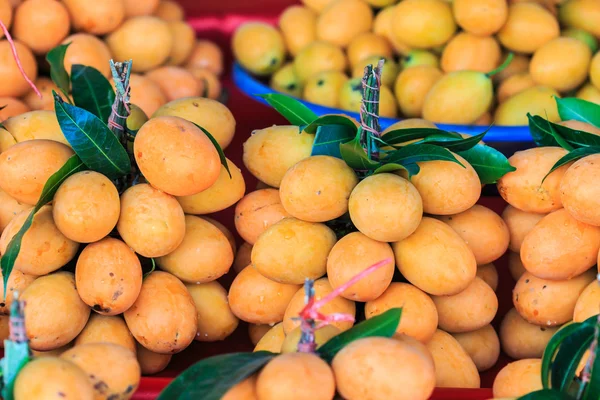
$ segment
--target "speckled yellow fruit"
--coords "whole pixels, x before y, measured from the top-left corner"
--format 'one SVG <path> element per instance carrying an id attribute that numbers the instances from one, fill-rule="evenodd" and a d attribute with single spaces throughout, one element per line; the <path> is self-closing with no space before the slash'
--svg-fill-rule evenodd
<path id="1" fill-rule="evenodd" d="M 341 88 L 349 78 L 345 73 L 338 71 L 324 71 L 311 76 L 305 83 L 303 91 L 303 97 L 306 101 L 328 107 L 334 108 L 338 108 Z"/>
<path id="2" fill-rule="evenodd" d="M 300 325 L 299 321 L 294 319 L 299 316 L 299 312 L 305 307 L 304 296 L 304 289 L 300 288 L 294 295 L 289 302 L 284 317 L 283 324 L 284 330 L 287 334 Z M 337 297 L 320 308 L 320 312 L 326 315 L 337 313 L 347 314 L 354 317 L 356 313 L 356 307 L 354 302 L 342 297 Z M 322 298 L 330 294 L 333 290 L 327 278 L 322 278 L 314 282 L 315 295 L 314 298 L 317 302 Z M 350 329 L 354 323 L 350 321 L 338 321 L 331 324 L 342 331 Z"/>
<path id="3" fill-rule="evenodd" d="M 462 213 L 440 217 L 440 219 L 454 229 L 465 241 L 475 256 L 478 265 L 488 264 L 496 260 L 504 254 L 508 247 L 509 239 L 509 231 L 507 226 L 500 216 L 490 209 L 480 205 L 475 205 Z"/>
<path id="4" fill-rule="evenodd" d="M 86 325 L 74 342 L 75 346 L 91 343 L 110 343 L 119 345 L 129 350 L 136 354 L 136 342 L 128 328 L 125 322 L 121 316 L 108 316 L 92 313 Z"/>
<path id="5" fill-rule="evenodd" d="M 64 346 L 51 350 L 47 351 L 40 351 L 31 349 L 31 352 L 34 357 L 58 357 L 67 350 L 73 347 L 74 346 L 74 342 L 70 342 Z"/>
<path id="6" fill-rule="evenodd" d="M 285 284 L 301 285 L 306 278 L 317 279 L 326 274 L 327 257 L 336 241 L 335 232 L 324 224 L 309 222 L 290 217 L 282 220 L 269 227 L 258 239 L 252 249 L 251 259 L 253 268 L 269 279 Z"/>
<path id="7" fill-rule="evenodd" d="M 333 3 L 331 2 L 335 0 L 302 0 L 302 3 L 311 9 L 318 13 L 320 13 L 328 4 Z"/>
<path id="8" fill-rule="evenodd" d="M 542 389 L 541 375 L 542 363 L 541 359 L 537 358 L 529 358 L 510 363 L 503 368 L 497 375 L 494 381 L 493 388 L 493 394 L 495 398 L 519 397 Z"/>
<path id="9" fill-rule="evenodd" d="M 415 187 L 409 181 L 393 174 L 385 173 L 371 176 L 361 181 L 352 192 L 349 201 L 349 213 L 352 221 L 358 230 L 370 238 L 378 241 L 391 242 L 401 240 L 412 234 L 417 228 L 421 220 L 423 209 L 421 197 Z"/>
<path id="10" fill-rule="evenodd" d="M 19 97 L 25 95 L 31 88 L 21 73 L 17 65 L 11 48 L 7 40 L 0 40 L 0 77 L 4 83 L 0 89 L 0 97 Z M 26 76 L 33 82 L 37 78 L 38 70 L 36 61 L 33 53 L 26 45 L 16 40 L 14 43 L 17 54 Z"/>
<path id="11" fill-rule="evenodd" d="M 62 393 L 65 398 L 71 398 L 81 400 L 95 400 L 95 392 L 89 379 L 86 373 L 76 365 L 69 361 L 55 357 L 43 357 L 41 358 L 36 358 L 25 365 L 18 375 L 15 381 L 14 392 L 14 396 L 15 400 L 41 399 L 46 398 L 48 399 L 57 397 L 57 393 Z"/>
<path id="12" fill-rule="evenodd" d="M 484 36 L 492 35 L 499 31 L 506 21 L 508 14 L 507 2 L 504 0 L 454 0 L 452 3 L 454 17 L 458 25 L 467 32 L 477 35 Z"/>
<path id="13" fill-rule="evenodd" d="M 406 0 L 401 2 L 396 6 L 393 17 L 392 33 L 397 40 L 412 47 L 419 48 L 432 48 L 443 45 L 452 37 L 457 28 L 452 13 L 451 7 L 447 2 L 440 0 Z"/>
<path id="14" fill-rule="evenodd" d="M 514 359 L 537 358 L 541 358 L 548 343 L 553 335 L 560 328 L 534 325 L 528 322 L 519 315 L 515 308 L 512 308 L 505 316 L 502 321 L 499 332 L 502 349 L 508 356 Z M 595 285 L 594 281 L 589 285 Z"/>
<path id="15" fill-rule="evenodd" d="M 279 28 L 283 37 L 286 47 L 292 56 L 297 55 L 302 48 L 316 40 L 317 32 L 317 13 L 305 6 L 297 5 L 292 5 L 285 9 L 279 18 Z"/>
<path id="16" fill-rule="evenodd" d="M 500 46 L 494 37 L 487 36 L 479 36 L 466 32 L 462 32 L 453 37 L 445 46 L 441 58 L 441 67 L 444 72 L 448 72 L 466 70 L 477 71 L 486 73 L 491 71 L 499 65 L 501 54 Z"/>
<path id="17" fill-rule="evenodd" d="M 194 339 L 197 329 L 197 314 L 193 299 L 182 282 L 172 275 L 161 271 L 155 271 L 144 279 L 140 293 L 135 303 L 124 314 L 125 321 L 131 332 L 138 342 L 151 351 L 159 353 L 178 353 L 187 347 Z"/>
<path id="18" fill-rule="evenodd" d="M 431 298 L 425 293 L 414 286 L 404 283 L 395 282 L 390 284 L 386 291 L 379 297 L 365 304 L 365 315 L 367 319 L 377 316 L 393 308 L 403 308 L 402 318 L 396 332 L 398 334 L 405 334 L 414 338 L 423 343 L 425 343 L 430 340 L 437 328 L 438 324 L 438 313 L 435 305 Z"/>
<path id="19" fill-rule="evenodd" d="M 408 117 L 421 117 L 426 95 L 437 81 L 444 75 L 437 67 L 424 65 L 404 69 L 398 76 L 394 85 L 394 90 L 395 96 L 402 114 Z"/>
<path id="20" fill-rule="evenodd" d="M 213 282 L 198 284 L 187 284 L 186 287 L 193 299 L 195 304 L 198 316 L 198 326 L 196 336 L 196 340 L 203 342 L 211 342 L 223 340 L 230 335 L 237 328 L 239 321 L 237 317 L 233 314 L 229 306 L 227 296 L 227 292 L 219 282 L 215 281 Z"/>
<path id="21" fill-rule="evenodd" d="M 255 352 L 260 351 L 267 351 L 275 353 L 280 353 L 284 341 L 286 336 L 283 327 L 283 323 L 281 322 L 273 326 L 267 325 L 263 325 L 268 329 L 257 342 L 253 351 Z"/>
<path id="22" fill-rule="evenodd" d="M 257 22 L 248 22 L 238 27 L 233 36 L 232 43 L 232 50 L 235 57 L 242 66 L 251 72 L 257 75 L 269 75 L 278 69 L 285 60 L 285 46 L 283 37 L 279 31 L 272 26 L 265 23 Z"/>
<path id="23" fill-rule="evenodd" d="M 435 363 L 436 387 L 467 388 L 480 388 L 480 377 L 476 366 L 472 359 L 456 339 L 449 334 L 443 331 L 438 329 L 434 334 L 432 338 L 426 345 L 432 356 Z"/>
<path id="24" fill-rule="evenodd" d="M 506 48 L 516 52 L 530 54 L 534 52 L 552 39 L 559 37 L 560 33 L 558 21 L 547 9 L 540 5 L 532 2 L 523 2 L 508 6 L 508 17 L 505 23 L 499 31 L 497 36 L 501 44 Z"/>
<path id="25" fill-rule="evenodd" d="M 559 9 L 559 19 L 561 23 L 567 26 L 574 27 L 585 30 L 593 34 L 597 37 L 600 37 L 600 26 L 598 26 L 597 22 L 600 15 L 600 6 L 595 0 L 570 0 L 563 3 Z"/>
<path id="26" fill-rule="evenodd" d="M 299 81 L 294 68 L 293 62 L 289 62 L 284 65 L 271 76 L 270 83 L 270 87 L 277 91 L 296 97 L 301 97 L 305 86 Z"/>
<path id="27" fill-rule="evenodd" d="M 8 29 L 11 26 L 13 17 L 13 11 L 14 5 L 12 0 L 2 0 L 0 3 L 0 22 L 1 20 Z M 4 32 L 0 33 L 0 38 L 4 38 Z"/>
<path id="28" fill-rule="evenodd" d="M 315 41 L 304 47 L 297 55 L 294 60 L 294 67 L 297 75 L 301 82 L 306 82 L 311 76 L 320 72 L 333 71 L 344 72 L 347 66 L 347 60 L 345 55 L 341 48 L 331 43 L 323 41 Z"/>
<path id="29" fill-rule="evenodd" d="M 261 189 L 253 192 L 249 193 L 240 200 L 235 208 L 235 215 L 234 220 L 236 229 L 242 238 L 251 245 L 255 243 L 261 234 L 271 226 L 282 219 L 290 216 L 285 210 L 281 202 L 278 189 Z"/>
<path id="30" fill-rule="evenodd" d="M 12 197 L 23 203 L 35 205 L 41 194 L 44 186 L 49 177 L 59 170 L 74 153 L 67 145 L 50 140 L 29 140 L 17 144 L 0 154 L 0 188 Z"/>
<path id="31" fill-rule="evenodd" d="M 480 278 L 487 284 L 491 287 L 495 293 L 498 286 L 499 277 L 497 269 L 494 264 L 490 263 L 489 264 L 479 265 L 477 269 L 477 272 L 476 276 Z"/>
<path id="32" fill-rule="evenodd" d="M 434 365 L 429 355 L 420 348 L 403 341 L 387 338 L 376 337 L 359 339 L 344 347 L 334 358 L 332 364 L 336 379 L 337 389 L 344 398 L 351 400 L 388 398 L 392 392 L 395 399 L 402 400 L 424 400 L 429 398 L 434 389 L 436 381 Z M 389 373 L 396 370 L 398 373 Z"/>
<path id="33" fill-rule="evenodd" d="M 592 281 L 580 295 L 576 303 L 573 316 L 573 322 L 582 322 L 595 315 L 598 315 L 600 311 L 598 305 L 600 301 L 600 286 L 596 281 Z"/>
<path id="34" fill-rule="evenodd" d="M 497 183 L 499 192 L 506 202 L 514 207 L 526 212 L 539 213 L 546 213 L 560 209 L 562 205 L 560 197 L 560 182 L 570 164 L 565 165 L 555 170 L 542 181 L 557 161 L 568 153 L 560 147 L 538 147 L 517 152 L 508 159 L 509 163 L 517 170 L 504 175 Z"/>
<path id="35" fill-rule="evenodd" d="M 4 285 L 0 285 L 0 299 L 2 299 L 0 305 L 0 314 L 9 315 L 10 313 L 13 297 L 15 292 L 22 294 L 24 291 L 37 277 L 33 275 L 25 274 L 18 270 L 14 269 L 11 273 L 8 279 L 6 297 L 4 295 Z M 0 278 L 2 274 L 0 270 Z"/>
<path id="36" fill-rule="evenodd" d="M 302 333 L 301 327 L 297 327 L 290 332 L 286 335 L 281 348 L 281 353 L 290 353 L 298 351 L 298 345 L 300 341 Z M 339 329 L 332 325 L 327 325 L 323 327 L 315 330 L 315 342 L 318 348 L 332 338 L 336 336 L 340 333 Z"/>
<path id="37" fill-rule="evenodd" d="M 27 335 L 32 349 L 44 351 L 52 350 L 65 345 L 77 337 L 87 323 L 90 313 L 90 309 L 80 298 L 75 287 L 75 278 L 73 274 L 68 272 L 59 272 L 35 279 L 18 299 L 25 302 L 25 323 L 27 327 Z M 53 305 L 49 309 L 48 305 Z"/>
<path id="38" fill-rule="evenodd" d="M 595 278 L 596 274 L 592 269 L 567 281 L 552 281 L 538 278 L 528 272 L 524 273 L 518 281 L 513 291 L 513 303 L 516 309 L 523 318 L 529 322 L 541 326 L 555 326 L 564 324 L 573 318 L 573 313 L 578 297 Z"/>
<path id="39" fill-rule="evenodd" d="M 61 130 L 55 113 L 51 111 L 39 110 L 28 112 L 9 118 L 2 122 L 5 127 L 15 139 L 18 143 L 30 140 L 41 139 L 52 140 L 66 145 L 70 147 L 70 145 L 64 136 Z"/>
<path id="40" fill-rule="evenodd" d="M 301 286 L 297 285 L 284 284 L 273 281 L 263 276 L 253 266 L 248 266 L 241 271 L 235 278 L 229 290 L 228 299 L 232 312 L 240 319 L 247 322 L 257 324 L 272 324 L 277 323 L 283 320 L 286 309 L 292 298 Z"/>
<path id="41" fill-rule="evenodd" d="M 509 231 L 510 236 L 509 249 L 514 252 L 520 252 L 521 246 L 525 237 L 533 228 L 546 214 L 541 214 L 523 211 L 515 207 L 509 205 L 503 210 L 502 217 Z"/>
<path id="42" fill-rule="evenodd" d="M 381 296 L 390 284 L 395 270 L 393 252 L 389 244 L 374 240 L 359 232 L 352 232 L 340 239 L 332 248 L 327 259 L 327 275 L 329 282 L 334 289 L 341 286 L 372 265 L 388 259 L 388 262 L 345 290 L 341 295 L 347 299 L 362 302 L 374 300 Z"/>
<path id="43" fill-rule="evenodd" d="M 519 73 L 511 76 L 501 82 L 497 89 L 497 98 L 499 103 L 503 103 L 511 97 L 537 85 L 528 72 L 524 73 Z"/>
<path id="44" fill-rule="evenodd" d="M 5 192 L 0 189 L 0 233 L 6 228 L 9 223 L 16 215 L 25 210 L 31 209 L 33 207 L 31 205 L 25 204 L 18 201 L 10 196 Z"/>
<path id="45" fill-rule="evenodd" d="M 144 111 L 138 106 L 134 104 L 130 104 L 130 110 L 131 112 L 129 116 L 126 121 L 126 125 L 128 129 L 135 131 L 139 130 L 144 123 L 148 121 L 148 117 Z M 129 146 L 133 146 L 130 143 Z"/>
<path id="46" fill-rule="evenodd" d="M 301 160 L 310 156 L 314 138 L 314 134 L 309 134 L 303 131 L 299 132 L 298 126 L 273 126 L 264 129 L 253 131 L 251 136 L 247 139 L 243 146 L 243 161 L 246 167 L 256 178 L 272 187 L 279 187 L 282 179 L 288 169 Z"/>
<path id="47" fill-rule="evenodd" d="M 352 68 L 352 78 L 363 77 L 365 72 L 365 67 L 368 65 L 377 66 L 379 61 L 383 58 L 385 60 L 384 65 L 383 72 L 381 78 L 381 83 L 386 86 L 390 88 L 393 86 L 396 79 L 398 75 L 399 69 L 398 65 L 393 58 L 389 57 L 383 57 L 375 55 L 361 60 Z"/>
<path id="48" fill-rule="evenodd" d="M 76 346 L 63 353 L 60 357 L 73 363 L 86 372 L 95 391 L 95 399 L 99 400 L 117 396 L 121 399 L 126 400 L 131 398 L 139 385 L 141 377 L 141 371 L 135 353 L 124 347 L 111 343 L 91 343 Z"/>
<path id="49" fill-rule="evenodd" d="M 368 4 L 360 0 L 335 0 L 325 7 L 318 16 L 316 28 L 317 39 L 323 41 L 328 42 L 341 47 L 347 47 L 358 35 L 370 31 L 373 21 L 373 12 L 371 8 Z"/>
<path id="50" fill-rule="evenodd" d="M 51 206 L 43 206 L 35 215 L 31 226 L 22 238 L 20 251 L 14 263 L 14 268 L 24 273 L 36 276 L 45 275 L 62 267 L 74 258 L 78 250 L 79 244 L 65 237 L 58 229 L 53 220 Z M 0 253 L 5 254 L 11 240 L 19 231 L 30 214 L 30 210 L 24 210 L 15 216 L 7 226 L 0 237 Z"/>
<path id="51" fill-rule="evenodd" d="M 123 0 L 108 0 L 99 2 L 92 0 L 65 0 L 64 2 L 69 12 L 73 26 L 76 30 L 85 32 L 96 35 L 103 35 L 112 32 L 121 25 L 125 17 L 125 5 Z M 140 38 L 142 41 L 148 39 L 145 36 Z M 120 57 L 118 59 L 125 59 Z"/>
<path id="52" fill-rule="evenodd" d="M 591 133 L 596 135 L 600 135 L 600 128 L 594 126 L 588 123 L 576 120 L 567 120 L 556 123 L 559 125 L 567 127 L 574 130 L 577 130 L 586 132 Z"/>
<path id="53" fill-rule="evenodd" d="M 149 350 L 144 347 L 138 343 L 136 343 L 136 353 L 137 359 L 141 369 L 142 375 L 152 375 L 158 373 L 162 371 L 167 367 L 171 360 L 172 356 L 171 354 L 166 354 L 156 353 Z"/>
<path id="54" fill-rule="evenodd" d="M 488 370 L 494 366 L 499 358 L 500 350 L 500 342 L 497 334 L 493 327 L 489 324 L 479 329 L 474 331 L 462 333 L 456 333 L 452 335 L 469 355 L 477 367 L 478 371 L 482 372 Z"/>
<path id="55" fill-rule="evenodd" d="M 466 289 L 475 278 L 477 269 L 475 257 L 464 241 L 452 228 L 440 221 L 424 216 L 416 231 L 409 237 L 392 245 L 395 255 L 397 267 L 407 280 L 420 289 L 430 294 L 440 296 L 455 295 Z M 427 264 L 427 268 L 422 267 Z"/>

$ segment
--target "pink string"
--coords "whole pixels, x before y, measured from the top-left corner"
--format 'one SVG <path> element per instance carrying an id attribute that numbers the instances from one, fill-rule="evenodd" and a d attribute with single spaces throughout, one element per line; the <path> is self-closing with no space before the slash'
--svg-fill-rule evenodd
<path id="1" fill-rule="evenodd" d="M 4 23 L 0 19 L 0 26 L 4 32 L 6 38 L 10 45 L 13 56 L 20 71 L 25 80 L 38 96 L 38 97 L 43 98 L 41 93 L 30 79 L 26 74 L 19 59 L 14 42 L 7 28 Z"/>

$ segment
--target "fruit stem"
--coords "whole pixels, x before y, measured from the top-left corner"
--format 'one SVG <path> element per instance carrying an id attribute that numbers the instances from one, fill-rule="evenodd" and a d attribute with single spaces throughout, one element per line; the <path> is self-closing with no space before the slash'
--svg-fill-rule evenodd
<path id="1" fill-rule="evenodd" d="M 498 67 L 495 69 L 485 74 L 485 76 L 489 78 L 504 70 L 512 61 L 514 57 L 514 55 L 511 51 L 508 55 L 504 62 Z"/>
<path id="2" fill-rule="evenodd" d="M 115 85 L 116 92 L 111 114 L 108 120 L 108 126 L 126 148 L 127 143 L 125 137 L 125 132 L 126 120 L 130 113 L 130 92 L 129 81 L 132 63 L 132 59 L 126 62 L 114 62 L 111 58 L 110 63 L 111 71 Z"/>
<path id="3" fill-rule="evenodd" d="M 301 318 L 301 336 L 298 345 L 298 352 L 309 353 L 314 353 L 316 350 L 315 332 L 316 326 L 316 321 L 312 318 Z M 304 285 L 305 295 L 305 305 L 314 304 L 314 297 L 315 293 L 313 280 L 307 278 Z"/>
<path id="4" fill-rule="evenodd" d="M 379 148 L 377 143 L 372 136 L 379 137 L 380 128 L 379 121 L 379 96 L 384 59 L 380 59 L 376 68 L 371 65 L 366 66 L 362 81 L 363 93 L 360 112 L 361 120 L 361 144 L 366 151 L 371 160 L 379 160 Z"/>

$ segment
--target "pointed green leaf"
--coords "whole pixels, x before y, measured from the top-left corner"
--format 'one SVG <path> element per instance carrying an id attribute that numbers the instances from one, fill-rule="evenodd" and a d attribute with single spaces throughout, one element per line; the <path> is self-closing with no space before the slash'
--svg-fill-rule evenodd
<path id="1" fill-rule="evenodd" d="M 268 94 L 258 95 L 262 98 L 293 125 L 307 125 L 319 117 L 302 103 L 292 97 L 277 93 Z"/>
<path id="2" fill-rule="evenodd" d="M 554 146 L 566 148 L 570 147 L 566 141 L 557 135 L 556 132 L 552 131 L 549 126 L 550 122 L 539 116 L 533 116 L 529 113 L 527 113 L 529 124 L 530 135 L 532 136 L 534 143 L 538 146 Z"/>
<path id="3" fill-rule="evenodd" d="M 580 329 L 581 323 L 572 323 L 560 329 L 552 336 L 545 349 L 542 359 L 542 368 L 541 372 L 542 384 L 544 388 L 549 389 L 550 387 L 550 380 L 552 363 L 559 349 L 559 348 L 567 337 Z"/>
<path id="4" fill-rule="evenodd" d="M 483 138 L 487 133 L 489 129 L 484 132 L 478 135 L 460 139 L 450 137 L 442 135 L 433 135 L 429 136 L 421 141 L 416 143 L 424 143 L 431 144 L 443 147 L 453 152 L 467 151 L 475 146 L 480 143 Z"/>
<path id="5" fill-rule="evenodd" d="M 108 80 L 99 71 L 92 67 L 90 67 L 76 64 L 72 66 L 71 76 L 72 94 L 75 105 L 88 111 L 94 114 L 102 121 L 106 123 L 112 111 L 112 107 L 115 97 L 114 91 Z"/>
<path id="6" fill-rule="evenodd" d="M 584 392 L 583 400 L 595 400 L 600 399 L 600 346 L 597 345 L 594 350 L 594 360 L 591 369 L 590 374 L 591 372 L 590 380 L 587 385 Z M 583 324 L 590 327 L 594 329 L 600 329 L 597 315 L 588 318 Z"/>
<path id="7" fill-rule="evenodd" d="M 35 213 L 45 205 L 51 201 L 59 187 L 67 178 L 76 173 L 86 169 L 84 164 L 77 155 L 73 155 L 67 161 L 57 172 L 50 176 L 43 189 L 40 198 L 21 228 L 8 244 L 7 248 L 0 261 L 3 277 L 4 293 L 7 293 L 6 289 L 8 280 L 13 269 L 16 260 L 20 251 L 23 236 L 32 224 Z"/>
<path id="8" fill-rule="evenodd" d="M 55 109 L 58 122 L 65 137 L 75 152 L 90 169 L 102 173 L 112 180 L 125 175 L 131 171 L 131 164 L 129 156 L 117 138 L 103 122 L 95 115 L 81 108 L 67 104 L 54 93 L 55 99 Z"/>
<path id="9" fill-rule="evenodd" d="M 589 147 L 582 147 L 571 151 L 564 156 L 556 162 L 552 168 L 546 175 L 543 179 L 542 182 L 553 172 L 560 167 L 569 163 L 590 155 L 600 153 L 600 146 L 591 146 Z"/>
<path id="10" fill-rule="evenodd" d="M 600 128 L 600 105 L 584 100 L 573 97 L 565 98 L 561 98 L 555 97 L 560 118 L 564 121 L 571 120 L 575 120 L 587 123 L 599 128 Z"/>
<path id="11" fill-rule="evenodd" d="M 400 148 L 392 152 L 382 160 L 385 164 L 392 163 L 399 164 L 407 168 L 407 166 L 412 164 L 416 165 L 417 162 L 433 161 L 437 160 L 454 162 L 464 167 L 455 157 L 450 151 L 442 147 L 430 144 L 418 144 L 414 143 Z"/>
<path id="12" fill-rule="evenodd" d="M 457 152 L 457 154 L 464 158 L 476 171 L 482 184 L 491 184 L 495 183 L 506 174 L 517 169 L 511 165 L 505 155 L 493 148 L 482 144 L 477 144 L 476 146 L 466 151 Z"/>
<path id="13" fill-rule="evenodd" d="M 216 139 L 207 130 L 200 126 L 194 123 L 197 127 L 203 131 L 211 141 L 215 147 L 219 155 L 220 161 L 228 173 L 230 178 L 232 178 L 231 172 L 230 172 L 226 157 L 221 147 Z"/>
<path id="14" fill-rule="evenodd" d="M 536 391 L 520 397 L 519 396 L 518 400 L 575 400 L 566 394 L 554 389 L 542 389 L 537 391 Z"/>
<path id="15" fill-rule="evenodd" d="M 550 122 L 538 116 L 530 117 L 530 130 L 535 142 L 537 136 L 551 136 L 556 144 L 541 144 L 545 146 L 551 146 L 558 145 L 570 151 L 576 148 L 591 146 L 600 146 L 600 136 L 580 130 L 576 130 Z M 550 143 L 549 138 L 547 143 Z"/>
<path id="16" fill-rule="evenodd" d="M 381 139 L 389 145 L 396 145 L 417 139 L 422 139 L 432 135 L 438 135 L 438 137 L 445 136 L 451 138 L 462 139 L 462 137 L 459 133 L 445 131 L 434 128 L 407 128 L 405 129 L 398 129 L 390 131 L 382 135 Z"/>
<path id="17" fill-rule="evenodd" d="M 389 173 L 394 172 L 400 170 L 407 170 L 407 168 L 399 164 L 391 163 L 387 163 L 389 164 L 385 164 L 378 168 L 372 174 Z"/>
<path id="18" fill-rule="evenodd" d="M 381 163 L 370 159 L 361 144 L 359 135 L 357 134 L 355 138 L 349 142 L 340 144 L 339 147 L 342 158 L 352 169 L 360 171 L 370 170 L 374 170 L 381 166 Z"/>
<path id="19" fill-rule="evenodd" d="M 356 325 L 352 328 L 334 337 L 320 347 L 317 351 L 320 356 L 327 362 L 331 362 L 337 353 L 347 345 L 356 340 L 369 337 L 392 337 L 396 331 L 401 319 L 402 312 L 402 308 L 393 308 L 379 315 L 364 321 Z"/>
<path id="20" fill-rule="evenodd" d="M 583 356 L 586 350 L 588 350 L 593 339 L 594 333 L 594 326 L 589 324 L 581 324 L 579 329 L 571 333 L 561 344 L 557 352 L 555 357 L 552 361 L 550 379 L 551 377 L 551 387 L 565 392 L 571 385 L 575 376 L 576 371 Z"/>
<path id="21" fill-rule="evenodd" d="M 157 400 L 220 400 L 235 385 L 254 374 L 270 361 L 276 354 L 263 351 L 249 353 L 234 353 L 215 356 L 202 360 L 193 365 L 176 377 L 160 394 Z"/>
<path id="22" fill-rule="evenodd" d="M 561 125 L 555 124 L 551 124 L 554 130 L 563 138 L 574 148 L 577 148 L 591 146 L 600 146 L 600 136 L 587 132 L 579 130 L 575 130 Z"/>
<path id="23" fill-rule="evenodd" d="M 354 130 L 346 125 L 321 125 L 316 128 L 316 133 L 312 147 L 311 156 L 318 155 L 325 155 L 342 158 L 340 150 L 340 144 L 345 143 L 354 138 L 356 134 L 356 126 Z"/>
<path id="24" fill-rule="evenodd" d="M 50 66 L 50 75 L 52 80 L 58 87 L 63 94 L 68 98 L 70 86 L 69 75 L 64 66 L 64 58 L 70 43 L 67 43 L 56 47 L 49 51 L 46 56 L 46 59 Z"/>
<path id="25" fill-rule="evenodd" d="M 313 134 L 317 133 L 317 128 L 321 126 L 332 125 L 341 125 L 350 128 L 353 132 L 352 138 L 356 132 L 358 128 L 355 123 L 354 120 L 349 117 L 342 115 L 326 115 L 319 117 L 307 125 L 303 130 L 307 133 Z"/>

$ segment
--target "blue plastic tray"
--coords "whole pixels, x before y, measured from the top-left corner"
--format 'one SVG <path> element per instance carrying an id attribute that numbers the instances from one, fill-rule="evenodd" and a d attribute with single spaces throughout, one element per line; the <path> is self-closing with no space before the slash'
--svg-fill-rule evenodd
<path id="1" fill-rule="evenodd" d="M 257 101 L 267 104 L 262 98 L 255 96 L 263 94 L 276 93 L 276 91 L 258 80 L 244 69 L 238 63 L 234 63 L 233 70 L 233 80 L 237 87 L 244 93 Z M 523 144 L 532 142 L 528 126 L 493 126 L 485 136 L 484 141 L 488 143 L 508 142 L 509 143 L 520 142 Z M 436 124 L 439 129 L 473 135 L 482 133 L 488 126 L 462 125 L 456 125 Z M 318 115 L 337 113 L 343 113 L 351 116 L 358 120 L 361 118 L 357 113 L 326 107 L 297 99 Z M 381 129 L 385 129 L 391 125 L 399 121 L 399 119 L 387 118 L 380 118 L 380 123 Z"/>

